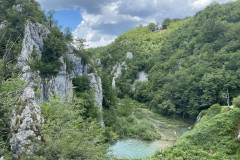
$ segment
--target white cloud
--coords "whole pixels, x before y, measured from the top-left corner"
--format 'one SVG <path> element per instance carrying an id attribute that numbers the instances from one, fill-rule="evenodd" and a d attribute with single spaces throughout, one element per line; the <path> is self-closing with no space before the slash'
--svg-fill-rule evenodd
<path id="1" fill-rule="evenodd" d="M 205 7 L 213 2 L 213 0 L 195 0 L 197 1 L 190 2 L 190 4 L 192 7 L 192 9 L 201 9 Z"/>
<path id="2" fill-rule="evenodd" d="M 162 22 L 166 18 L 183 18 L 187 16 L 191 16 L 198 11 L 202 9 L 214 1 L 214 0 L 133 0 L 77 0 L 38 0 L 45 8 L 50 9 L 73 9 L 79 7 L 81 8 L 81 13 L 83 20 L 78 26 L 76 30 L 73 32 L 74 38 L 85 38 L 90 48 L 91 47 L 103 46 L 112 42 L 116 37 L 125 32 L 136 27 L 140 24 L 145 25 L 151 22 Z M 229 0 L 215 0 L 220 3 L 226 2 Z"/>
<path id="3" fill-rule="evenodd" d="M 82 21 L 81 24 L 79 24 L 77 28 L 73 33 L 74 38 L 76 39 L 83 38 L 87 41 L 86 46 L 87 44 L 87 48 L 92 47 L 94 47 L 105 46 L 114 41 L 117 37 L 116 35 L 109 35 L 101 33 L 101 31 L 97 30 L 95 30 L 91 29 L 91 25 L 94 25 L 94 23 L 90 22 L 89 24 L 89 20 L 91 21 L 87 15 L 86 16 L 87 18 Z M 91 14 L 90 18 L 92 16 Z"/>

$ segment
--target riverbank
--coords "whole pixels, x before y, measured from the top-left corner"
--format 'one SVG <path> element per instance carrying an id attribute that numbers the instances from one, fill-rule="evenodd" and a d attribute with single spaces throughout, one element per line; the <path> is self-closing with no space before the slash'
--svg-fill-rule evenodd
<path id="1" fill-rule="evenodd" d="M 146 158 L 152 155 L 155 151 L 164 149 L 173 145 L 174 145 L 177 139 L 186 132 L 190 130 L 190 128 L 191 124 L 186 123 L 182 121 L 171 118 L 165 117 L 159 114 L 153 112 L 147 109 L 142 108 L 138 108 L 133 111 L 134 116 L 137 118 L 137 121 L 146 121 L 153 125 L 156 129 L 157 134 L 161 135 L 162 138 L 160 140 L 148 141 L 144 141 L 139 139 L 125 138 L 120 139 L 110 147 L 110 148 L 115 156 L 115 157 L 120 158 L 126 158 L 130 159 L 137 158 Z"/>

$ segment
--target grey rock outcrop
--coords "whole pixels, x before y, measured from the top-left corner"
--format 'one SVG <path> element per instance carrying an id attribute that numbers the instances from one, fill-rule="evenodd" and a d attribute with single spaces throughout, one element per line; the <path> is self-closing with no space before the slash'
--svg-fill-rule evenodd
<path id="1" fill-rule="evenodd" d="M 126 55 L 126 56 L 128 59 L 132 59 L 133 58 L 133 54 L 131 52 L 127 52 Z"/>
<path id="2" fill-rule="evenodd" d="M 101 114 L 102 110 L 102 101 L 103 101 L 101 80 L 99 76 L 97 76 L 97 72 L 93 73 L 89 73 L 90 68 L 91 66 L 89 64 L 85 65 L 82 64 L 82 60 L 80 57 L 76 57 L 73 53 L 72 46 L 68 45 L 68 50 L 65 54 L 67 59 L 72 65 L 72 69 L 70 72 L 63 57 L 60 58 L 61 68 L 58 74 L 54 77 L 42 79 L 38 71 L 32 72 L 28 62 L 33 62 L 36 60 L 36 56 L 34 60 L 31 55 L 34 50 L 37 55 L 37 60 L 40 60 L 42 55 L 41 55 L 44 45 L 44 41 L 50 33 L 49 29 L 41 24 L 27 21 L 25 26 L 24 37 L 22 44 L 22 50 L 20 55 L 18 58 L 17 68 L 21 70 L 21 78 L 27 82 L 31 82 L 29 86 L 24 93 L 21 98 L 24 103 L 20 105 L 17 109 L 13 111 L 13 114 L 11 122 L 12 129 L 11 148 L 14 153 L 16 158 L 23 154 L 28 155 L 34 151 L 35 147 L 31 140 L 41 140 L 41 133 L 40 129 L 43 123 L 43 119 L 41 117 L 41 113 L 39 105 L 45 100 L 50 98 L 50 94 L 56 94 L 64 100 L 71 100 L 73 92 L 72 85 L 72 78 L 83 75 L 87 75 L 90 82 L 90 86 L 94 92 L 95 98 L 95 103 L 98 107 Z M 99 120 L 100 126 L 104 126 L 103 118 L 102 115 L 99 115 Z M 34 90 L 32 88 L 37 89 L 41 91 L 39 97 L 34 94 Z"/>
<path id="3" fill-rule="evenodd" d="M 202 118 L 203 117 L 197 116 L 195 124 L 199 123 Z"/>
<path id="4" fill-rule="evenodd" d="M 68 101 L 72 96 L 73 91 L 72 88 L 72 81 L 68 72 L 67 71 L 67 67 L 63 60 L 63 57 L 61 57 L 60 60 L 62 65 L 60 70 L 56 77 L 51 78 L 47 78 L 44 80 L 42 80 L 41 85 L 42 92 L 40 100 L 40 104 L 41 103 L 45 100 L 49 100 L 51 94 L 56 94 L 61 97 Z"/>
<path id="5" fill-rule="evenodd" d="M 0 30 L 4 28 L 6 25 L 7 21 L 5 19 L 4 21 L 0 23 Z"/>
<path id="6" fill-rule="evenodd" d="M 18 5 L 15 5 L 13 6 L 13 10 L 16 10 L 18 12 L 23 12 L 23 9 L 21 5 L 19 3 Z"/>
<path id="7" fill-rule="evenodd" d="M 117 64 L 114 66 L 112 72 L 110 73 L 114 75 L 114 76 L 112 80 L 112 87 L 116 87 L 116 80 L 119 76 L 120 78 L 121 73 L 122 75 L 122 70 L 123 68 L 127 69 L 127 66 L 125 61 L 124 60 L 121 64 Z"/>
<path id="8" fill-rule="evenodd" d="M 99 122 L 101 127 L 105 126 L 104 125 L 103 117 L 101 111 L 102 113 L 102 104 L 103 100 L 102 89 L 102 85 L 101 78 L 97 76 L 93 73 L 89 73 L 91 74 L 88 74 L 88 78 L 90 82 L 89 86 L 93 89 L 95 98 L 95 104 L 98 108 L 100 113 L 99 118 Z"/>
<path id="9" fill-rule="evenodd" d="M 240 129 L 238 132 L 238 138 L 240 138 Z"/>
<path id="10" fill-rule="evenodd" d="M 50 33 L 49 29 L 39 23 L 34 23 L 28 20 L 25 26 L 24 38 L 22 44 L 22 50 L 20 55 L 18 59 L 18 67 L 21 68 L 28 66 L 28 62 L 31 61 L 32 61 L 31 54 L 34 51 L 32 50 L 36 50 L 38 53 L 40 57 L 38 58 L 41 58 L 41 52 L 43 48 L 43 43 L 44 39 L 46 39 L 48 34 Z"/>
<path id="11" fill-rule="evenodd" d="M 134 93 L 136 89 L 135 86 L 137 82 L 147 82 L 148 80 L 148 74 L 143 71 L 141 71 L 140 73 L 139 71 L 138 79 L 135 80 L 132 86 L 132 90 Z"/>
<path id="12" fill-rule="evenodd" d="M 13 115 L 11 120 L 11 124 L 12 136 L 10 140 L 11 149 L 17 159 L 22 155 L 30 155 L 34 151 L 36 147 L 33 142 L 33 141 L 37 140 L 41 140 L 41 128 L 43 124 L 43 119 L 41 116 L 41 112 L 40 107 L 36 100 L 34 91 L 31 87 L 35 86 L 40 87 L 41 85 L 41 80 L 38 72 L 31 72 L 28 62 L 32 61 L 31 54 L 35 48 L 40 57 L 41 55 L 41 51 L 43 48 L 43 39 L 47 37 L 50 32 L 47 28 L 42 25 L 38 23 L 33 23 L 28 20 L 25 26 L 24 38 L 22 44 L 22 49 L 21 53 L 19 57 L 17 66 L 22 72 L 21 78 L 27 82 L 32 82 L 28 88 L 27 87 L 21 96 L 21 100 L 19 105 L 17 105 L 15 110 L 13 111 Z"/>
<path id="13" fill-rule="evenodd" d="M 15 158 L 19 158 L 22 155 L 29 155 L 34 151 L 36 147 L 33 142 L 35 140 L 41 140 L 42 137 L 41 133 L 41 129 L 43 124 L 43 120 L 41 116 L 41 111 L 40 106 L 36 103 L 33 89 L 31 87 L 27 87 L 21 96 L 21 100 L 19 105 L 17 105 L 15 110 L 13 111 L 13 115 L 11 121 L 12 138 L 10 140 L 11 150 L 13 151 Z"/>

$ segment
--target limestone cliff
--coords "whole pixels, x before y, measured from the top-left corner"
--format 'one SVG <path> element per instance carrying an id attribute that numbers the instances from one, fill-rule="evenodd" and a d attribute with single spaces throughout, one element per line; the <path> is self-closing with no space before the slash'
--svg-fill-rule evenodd
<path id="1" fill-rule="evenodd" d="M 10 141 L 11 149 L 14 153 L 14 157 L 19 158 L 19 156 L 23 155 L 23 154 L 27 155 L 31 154 L 31 152 L 35 150 L 35 146 L 33 142 L 35 140 L 41 140 L 42 136 L 41 133 L 41 129 L 43 124 L 43 120 L 41 116 L 41 111 L 40 106 L 36 103 L 33 89 L 31 87 L 27 87 L 21 96 L 21 99 L 15 110 L 13 111 L 13 115 L 11 120 L 11 124 L 12 136 Z"/>
<path id="2" fill-rule="evenodd" d="M 121 76 L 122 72 L 122 69 L 125 68 L 126 70 L 127 66 L 125 61 L 120 64 L 117 64 L 114 66 L 111 74 L 113 74 L 114 75 L 112 81 L 112 87 L 116 87 L 116 79 Z"/>
<path id="3" fill-rule="evenodd" d="M 47 39 L 48 34 L 50 34 L 50 30 L 42 24 L 38 23 L 34 23 L 30 21 L 27 21 L 25 27 L 24 36 L 22 44 L 22 50 L 20 55 L 18 59 L 17 68 L 21 70 L 21 78 L 27 82 L 31 82 L 30 85 L 23 94 L 21 100 L 22 103 L 14 109 L 11 124 L 12 128 L 11 148 L 15 155 L 16 158 L 23 154 L 29 155 L 33 151 L 35 147 L 31 141 L 36 139 L 39 140 L 41 139 L 41 131 L 40 129 L 43 123 L 43 119 L 41 117 L 41 111 L 39 105 L 45 100 L 49 100 L 51 94 L 56 94 L 64 100 L 71 100 L 73 91 L 72 86 L 72 78 L 83 75 L 87 75 L 90 82 L 90 86 L 94 92 L 95 98 L 95 103 L 99 108 L 100 113 L 102 112 L 102 103 L 103 99 L 102 94 L 102 87 L 101 80 L 99 76 L 97 76 L 97 72 L 93 73 L 88 72 L 90 65 L 83 65 L 81 57 L 76 57 L 73 53 L 72 46 L 68 44 L 68 51 L 64 54 L 68 61 L 74 65 L 71 71 L 67 70 L 67 66 L 65 61 L 63 57 L 60 58 L 61 64 L 61 68 L 59 72 L 55 77 L 51 77 L 43 79 L 40 76 L 39 71 L 32 71 L 30 65 L 29 67 L 29 62 L 34 62 L 35 60 L 31 55 L 35 50 L 38 55 L 37 57 L 39 61 L 42 55 L 41 55 L 44 45 L 44 40 L 48 40 Z M 39 90 L 41 90 L 41 94 L 39 96 L 35 96 L 33 88 Z M 99 114 L 99 120 L 100 126 L 104 126 L 103 117 Z"/>

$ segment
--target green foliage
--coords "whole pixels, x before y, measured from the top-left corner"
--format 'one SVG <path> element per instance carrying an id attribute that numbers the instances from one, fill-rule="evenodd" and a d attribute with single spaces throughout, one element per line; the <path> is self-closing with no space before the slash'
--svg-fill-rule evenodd
<path id="1" fill-rule="evenodd" d="M 201 29 L 200 35 L 199 36 L 201 41 L 205 43 L 209 43 L 213 42 L 219 38 L 223 38 L 222 37 L 227 28 L 226 27 L 224 24 L 224 23 L 218 21 L 214 19 L 207 19 L 204 23 Z"/>
<path id="2" fill-rule="evenodd" d="M 146 140 L 151 140 L 160 139 L 161 135 L 157 132 L 155 127 L 149 122 L 145 120 L 141 120 L 137 119 L 134 115 L 134 110 L 136 110 L 136 107 L 139 107 L 139 104 L 128 97 L 126 97 L 120 101 L 119 102 L 116 108 L 111 107 L 106 110 L 104 110 L 104 117 L 105 125 L 109 127 L 110 131 L 115 132 L 118 136 L 123 137 L 127 137 L 138 138 Z M 113 139 L 111 135 L 108 139 L 111 140 Z"/>
<path id="3" fill-rule="evenodd" d="M 44 117 L 45 122 L 43 131 L 44 139 L 34 156 L 35 159 L 82 159 L 82 158 L 91 160 L 100 159 L 106 159 L 105 153 L 106 153 L 107 146 L 103 144 L 104 140 L 104 135 L 103 137 L 104 130 L 103 128 L 99 128 L 98 123 L 89 119 L 83 119 L 82 116 L 84 112 L 84 108 L 78 104 L 79 99 L 74 99 L 72 103 L 64 103 L 59 99 L 51 99 L 51 103 L 44 103 L 41 107 L 42 114 Z"/>
<path id="4" fill-rule="evenodd" d="M 238 97 L 233 99 L 233 105 L 236 107 L 240 108 L 240 96 L 238 96 Z"/>
<path id="5" fill-rule="evenodd" d="M 227 105 L 232 99 L 240 94 L 240 79 L 239 75 L 240 59 L 240 37 L 239 11 L 240 5 L 240 1 L 223 4 L 214 3 L 191 18 L 187 18 L 183 20 L 175 19 L 174 20 L 166 19 L 161 26 L 166 30 L 160 30 L 156 32 L 151 32 L 149 26 L 136 28 L 121 35 L 112 43 L 105 47 L 93 49 L 94 56 L 101 59 L 104 71 L 111 73 L 114 65 L 121 64 L 124 60 L 127 65 L 127 69 L 122 69 L 122 76 L 116 79 L 116 89 L 118 98 L 122 98 L 126 95 L 148 105 L 153 110 L 164 114 L 179 115 L 183 118 L 194 118 L 203 110 L 214 104 Z M 149 82 L 145 82 L 140 84 L 136 84 L 136 91 L 132 92 L 132 86 L 138 75 L 138 71 L 145 71 L 148 75 Z M 132 52 L 134 56 L 133 59 L 126 59 L 126 52 Z"/>
<path id="6" fill-rule="evenodd" d="M 66 41 L 71 42 L 73 41 L 73 37 L 72 34 L 71 29 L 72 28 L 68 27 L 64 29 L 64 34 Z"/>
<path id="7" fill-rule="evenodd" d="M 158 26 L 156 25 L 158 24 L 153 23 L 149 23 L 148 25 L 148 29 L 153 32 L 156 31 Z"/>
<path id="8" fill-rule="evenodd" d="M 19 96 L 20 93 L 15 91 L 19 91 L 23 89 L 23 88 L 26 84 L 25 82 L 18 78 L 8 78 L 9 79 L 3 80 L 0 96 L 0 142 L 0 155 L 4 155 L 6 159 L 9 158 L 10 160 L 11 156 L 11 152 L 9 150 L 9 139 L 11 134 L 10 129 L 10 124 L 9 122 L 11 121 L 12 111 L 14 108 L 14 106 L 12 105 L 12 107 L 10 104 L 14 104 L 18 100 Z M 2 64 L 2 60 L 0 60 L 0 74 L 2 74 L 3 65 Z M 11 106 L 6 107 L 2 107 L 5 106 L 6 106 L 9 105 Z"/>
<path id="9" fill-rule="evenodd" d="M 185 133 L 177 142 L 174 146 L 166 149 L 155 154 L 152 159 L 164 159 L 168 160 L 173 159 L 211 159 L 222 160 L 229 159 L 235 160 L 239 159 L 240 154 L 239 152 L 240 148 L 239 143 L 236 137 L 236 130 L 238 130 L 238 125 L 240 122 L 240 112 L 239 108 L 230 109 L 229 111 L 221 112 L 222 107 L 219 105 L 214 105 L 206 111 L 206 115 L 203 117 L 199 123 L 195 125 L 194 129 L 190 131 Z"/>
<path id="10" fill-rule="evenodd" d="M 111 106 L 115 106 L 117 102 L 116 93 L 116 92 L 112 87 L 111 80 L 109 79 L 113 77 L 111 76 L 110 76 L 106 73 L 105 72 L 101 72 L 101 77 L 100 75 L 102 83 L 103 99 L 103 107 L 106 108 L 110 108 Z"/>
<path id="11" fill-rule="evenodd" d="M 168 29 L 166 28 L 170 25 L 171 21 L 170 18 L 166 18 L 162 23 L 161 27 L 162 25 L 161 29 L 164 29 L 162 30 L 166 29 Z"/>
<path id="12" fill-rule="evenodd" d="M 74 95 L 79 98 L 81 98 L 81 100 L 79 102 L 82 107 L 86 110 L 85 113 L 86 113 L 85 116 L 88 117 L 94 118 L 98 118 L 98 117 L 100 113 L 99 113 L 98 106 L 95 106 L 95 102 L 94 95 L 89 85 L 89 80 L 87 76 L 85 75 L 81 76 L 79 76 L 73 79 Z"/>
<path id="13" fill-rule="evenodd" d="M 73 84 L 75 88 L 75 92 L 81 92 L 88 91 L 90 90 L 89 81 L 88 77 L 85 75 L 81 76 L 79 76 L 75 78 L 73 78 Z"/>
<path id="14" fill-rule="evenodd" d="M 45 40 L 44 43 L 41 60 L 37 62 L 34 65 L 36 66 L 33 68 L 37 68 L 40 72 L 40 76 L 43 78 L 49 77 L 53 77 L 57 75 L 58 74 L 61 67 L 61 62 L 59 58 L 67 51 L 67 47 L 65 42 L 63 34 L 56 28 L 52 28 L 52 32 L 48 35 L 48 39 Z"/>

